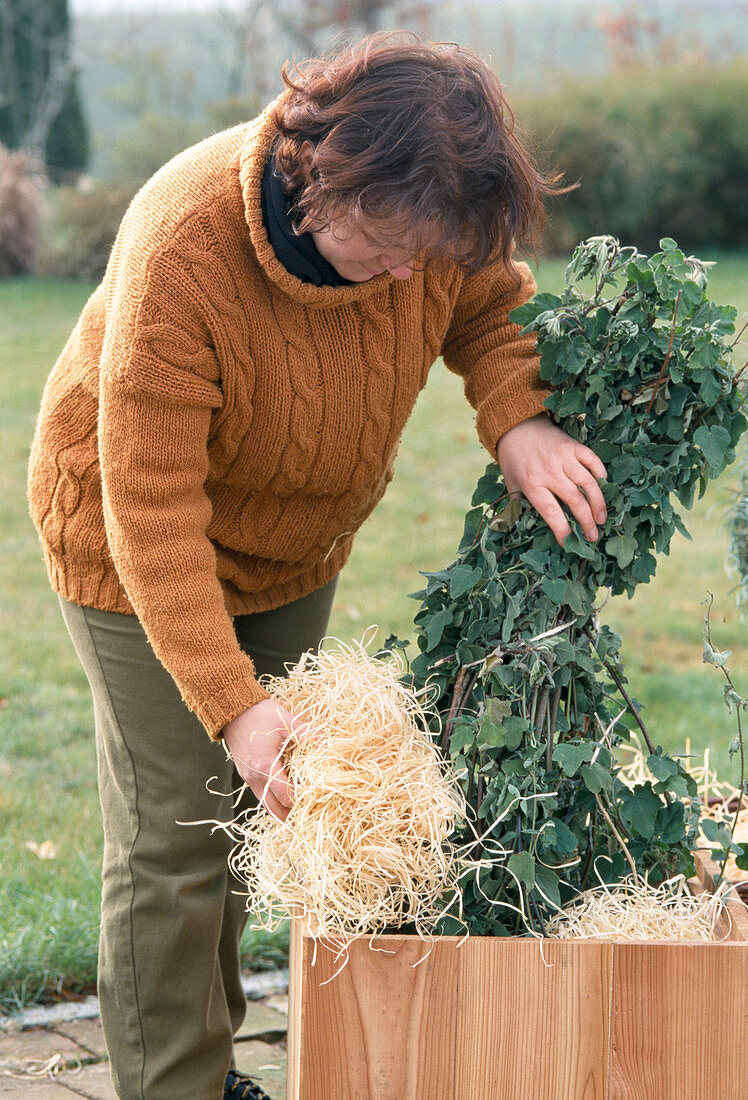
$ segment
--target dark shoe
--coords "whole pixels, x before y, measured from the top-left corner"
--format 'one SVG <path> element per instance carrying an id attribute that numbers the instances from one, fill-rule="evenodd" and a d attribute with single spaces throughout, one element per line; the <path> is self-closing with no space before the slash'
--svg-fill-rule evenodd
<path id="1" fill-rule="evenodd" d="M 269 1096 L 255 1083 L 248 1076 L 229 1069 L 224 1086 L 224 1100 L 270 1100 Z"/>

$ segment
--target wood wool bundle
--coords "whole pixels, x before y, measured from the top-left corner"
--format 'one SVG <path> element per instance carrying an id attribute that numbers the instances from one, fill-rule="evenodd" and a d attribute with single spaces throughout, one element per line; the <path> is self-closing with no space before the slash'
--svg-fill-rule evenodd
<path id="1" fill-rule="evenodd" d="M 357 935 L 380 932 L 412 921 L 419 936 L 432 929 L 443 912 L 461 904 L 458 886 L 460 861 L 448 838 L 465 812 L 464 796 L 427 731 L 420 700 L 398 681 L 404 669 L 401 657 L 393 655 L 385 660 L 371 657 L 362 643 L 304 655 L 287 676 L 263 680 L 271 695 L 307 726 L 305 733 L 287 745 L 283 757 L 296 799 L 284 823 L 261 807 L 234 820 L 230 831 L 238 839 L 229 863 L 247 890 L 247 905 L 261 926 L 272 929 L 286 915 L 301 918 L 304 930 L 316 939 L 324 939 L 342 952 Z"/>
<path id="2" fill-rule="evenodd" d="M 546 931 L 549 937 L 568 939 L 572 938 L 621 939 L 629 941 L 670 941 L 674 942 L 711 941 L 716 939 L 715 927 L 723 909 L 726 894 L 732 887 L 725 881 L 712 893 L 705 893 L 697 897 L 690 893 L 684 876 L 678 876 L 654 887 L 644 879 L 630 876 L 618 883 L 606 884 L 587 890 L 547 922 Z"/>

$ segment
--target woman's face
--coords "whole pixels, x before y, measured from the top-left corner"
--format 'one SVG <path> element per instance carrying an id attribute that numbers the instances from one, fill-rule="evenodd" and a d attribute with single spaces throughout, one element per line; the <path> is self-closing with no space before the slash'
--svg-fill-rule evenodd
<path id="1" fill-rule="evenodd" d="M 412 273 L 417 259 L 407 247 L 407 242 L 396 247 L 391 243 L 377 243 L 377 226 L 362 222 L 354 228 L 347 224 L 333 223 L 322 231 L 311 231 L 315 244 L 321 254 L 343 278 L 356 282 L 368 280 L 388 270 L 395 279 L 407 279 Z M 387 235 L 380 232 L 380 240 L 387 240 Z"/>

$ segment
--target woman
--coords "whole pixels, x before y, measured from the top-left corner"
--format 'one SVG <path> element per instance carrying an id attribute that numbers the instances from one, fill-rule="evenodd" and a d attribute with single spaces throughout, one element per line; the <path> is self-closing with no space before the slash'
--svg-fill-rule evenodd
<path id="1" fill-rule="evenodd" d="M 206 792 L 207 781 L 227 792 L 238 783 L 222 739 L 243 782 L 281 819 L 293 796 L 276 759 L 295 718 L 271 702 L 256 676 L 280 671 L 324 635 L 335 583 L 357 530 L 387 488 L 400 434 L 437 355 L 463 377 L 481 441 L 501 466 L 511 490 L 525 494 L 562 540 L 570 530 L 560 504 L 566 503 L 591 539 L 606 513 L 597 480 L 606 472 L 594 454 L 555 428 L 545 413 L 533 337 L 522 336 L 507 314 L 535 291 L 529 270 L 511 261 L 513 246 L 528 244 L 542 221 L 542 196 L 552 189 L 520 145 L 494 74 L 468 50 L 399 36 L 373 36 L 332 58 L 307 64 L 259 118 L 208 139 L 169 162 L 137 195 L 124 218 L 102 283 L 89 300 L 47 383 L 31 457 L 29 495 L 53 586 L 92 687 L 105 838 L 99 982 L 102 1016 L 117 1094 L 126 1100 L 261 1095 L 261 1089 L 232 1071 L 232 1037 L 244 1014 L 237 948 L 245 915 L 227 874 L 225 838 L 175 823 L 235 815 L 230 800 Z"/>

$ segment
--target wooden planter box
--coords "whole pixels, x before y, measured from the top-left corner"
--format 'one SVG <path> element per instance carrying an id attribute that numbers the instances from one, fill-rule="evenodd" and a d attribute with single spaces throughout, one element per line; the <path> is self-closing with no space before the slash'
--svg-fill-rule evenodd
<path id="1" fill-rule="evenodd" d="M 320 945 L 312 968 L 313 942 L 293 928 L 291 945 L 287 1100 L 748 1100 L 748 909 L 737 899 L 730 904 L 731 922 L 724 914 L 718 934 L 730 933 L 724 943 L 690 944 L 542 940 L 519 938 L 470 937 L 457 949 L 458 937 L 436 938 L 428 959 L 414 968 L 430 947 L 414 936 L 383 936 L 370 951 L 370 936 L 354 942 L 347 967 L 325 986 L 336 968 L 332 953 Z M 712 888 L 716 865 L 697 853 L 697 876 L 690 884 L 698 892 Z"/>

